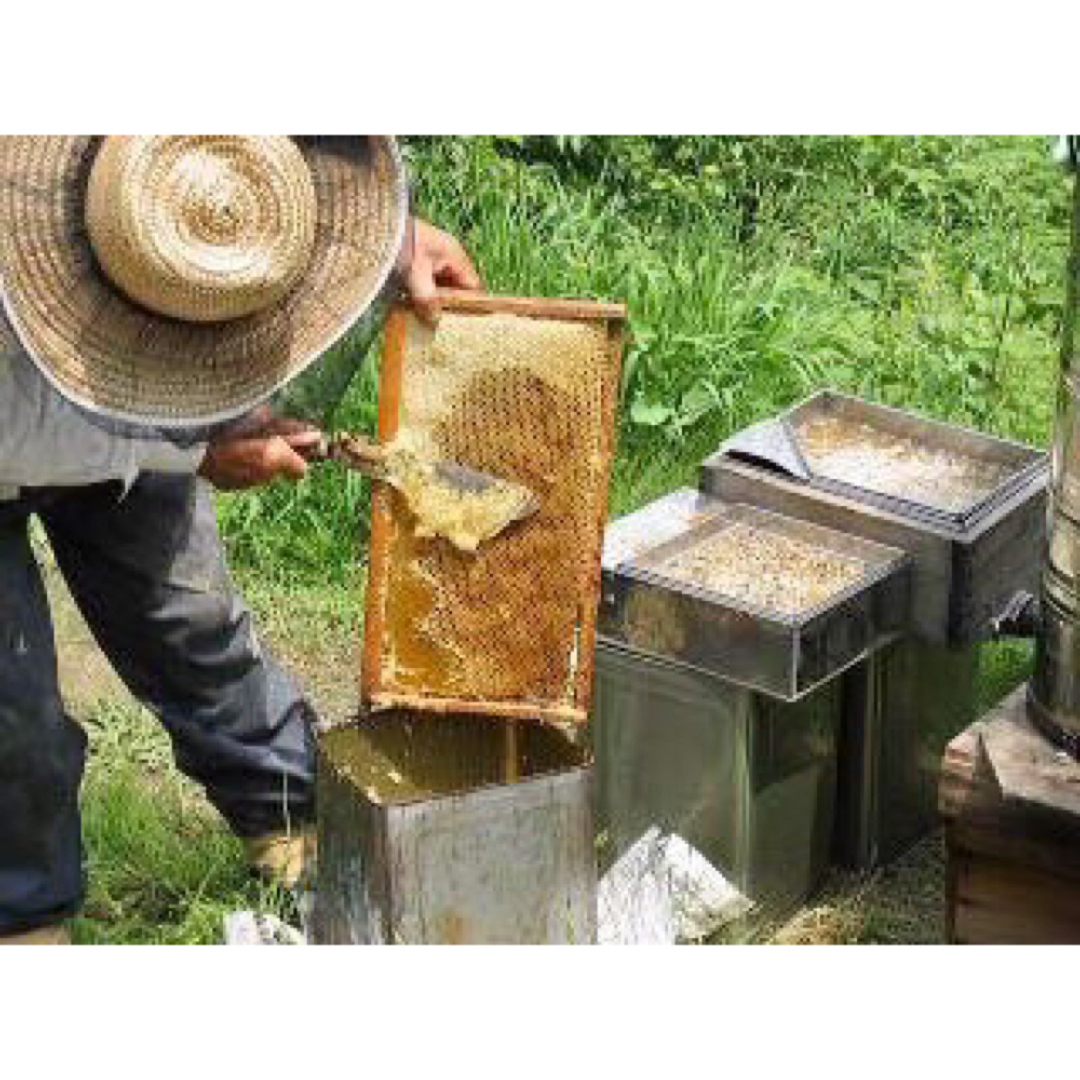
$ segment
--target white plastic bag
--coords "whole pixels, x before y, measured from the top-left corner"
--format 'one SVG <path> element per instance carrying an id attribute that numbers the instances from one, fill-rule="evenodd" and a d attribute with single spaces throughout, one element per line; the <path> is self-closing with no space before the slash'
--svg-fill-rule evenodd
<path id="1" fill-rule="evenodd" d="M 750 910 L 752 903 L 695 849 L 676 834 L 664 834 L 653 826 L 631 846 L 600 881 L 598 889 L 598 940 L 600 944 L 671 944 L 702 939 Z"/>
<path id="2" fill-rule="evenodd" d="M 227 914 L 224 919 L 224 929 L 225 945 L 306 945 L 304 934 L 270 914 L 258 914 L 249 910 L 243 910 Z"/>

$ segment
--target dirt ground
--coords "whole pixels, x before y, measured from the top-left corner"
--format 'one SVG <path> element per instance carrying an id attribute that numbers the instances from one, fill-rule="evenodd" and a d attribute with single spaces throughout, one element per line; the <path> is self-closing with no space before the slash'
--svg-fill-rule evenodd
<path id="1" fill-rule="evenodd" d="M 809 904 L 784 923 L 765 935 L 763 940 L 778 944 L 842 944 L 865 943 L 930 944 L 943 942 L 944 896 L 944 854 L 940 834 L 932 834 L 891 865 L 868 875 L 833 872 Z M 356 704 L 356 663 L 353 643 L 357 642 L 358 605 L 328 609 L 323 599 L 290 596 L 288 623 L 272 599 L 248 592 L 265 642 L 302 682 L 322 715 L 338 720 L 351 714 Z M 74 716 L 86 715 L 105 702 L 130 701 L 123 686 L 96 645 L 46 552 L 44 556 L 46 583 L 52 605 L 62 692 Z"/>

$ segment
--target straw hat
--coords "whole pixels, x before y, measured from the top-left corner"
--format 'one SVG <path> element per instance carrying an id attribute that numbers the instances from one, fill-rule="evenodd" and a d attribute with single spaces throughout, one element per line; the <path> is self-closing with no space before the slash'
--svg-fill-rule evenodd
<path id="1" fill-rule="evenodd" d="M 170 136 L 62 137 L 0 137 L 0 296 L 21 342 L 45 376 L 62 394 L 95 413 L 122 421 L 176 428 L 213 424 L 245 413 L 311 364 L 365 312 L 386 284 L 406 234 L 407 192 L 400 156 L 390 137 Z"/>

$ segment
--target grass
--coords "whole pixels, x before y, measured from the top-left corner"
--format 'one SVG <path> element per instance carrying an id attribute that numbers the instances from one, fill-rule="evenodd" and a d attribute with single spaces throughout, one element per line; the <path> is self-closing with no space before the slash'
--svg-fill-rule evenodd
<path id="1" fill-rule="evenodd" d="M 70 927 L 76 944 L 207 944 L 221 941 L 224 915 L 248 907 L 289 917 L 289 900 L 281 891 L 255 881 L 248 875 L 240 845 L 191 783 L 172 767 L 167 740 L 150 716 L 135 705 L 104 702 L 85 720 L 92 747 L 81 796 L 89 889 L 85 905 Z"/>
<path id="2" fill-rule="evenodd" d="M 831 871 L 810 903 L 780 926 L 773 929 L 768 939 L 772 944 L 944 944 L 945 884 L 945 855 L 941 833 L 937 832 L 915 845 L 891 864 L 866 874 Z"/>
<path id="3" fill-rule="evenodd" d="M 697 462 L 726 436 L 826 385 L 1037 444 L 1049 437 L 1067 235 L 1067 183 L 1049 164 L 1043 140 L 1028 138 L 674 139 L 600 138 L 574 143 L 555 139 L 432 138 L 407 140 L 418 211 L 463 239 L 491 292 L 618 299 L 628 302 L 632 331 L 625 357 L 617 455 L 610 504 L 613 515 L 632 509 L 675 484 L 693 482 Z M 343 581 L 362 560 L 366 535 L 367 482 L 329 465 L 300 484 L 223 497 L 221 521 L 236 563 L 263 573 L 307 581 Z M 374 356 L 351 386 L 335 415 L 335 426 L 372 432 L 377 404 Z"/>
<path id="4" fill-rule="evenodd" d="M 240 846 L 195 786 L 175 771 L 166 737 L 147 712 L 111 690 L 100 698 L 84 700 L 78 710 L 90 737 L 91 750 L 82 799 L 89 874 L 89 896 L 72 929 L 76 942 L 112 944 L 213 944 L 222 940 L 223 918 L 230 912 L 245 908 L 272 912 L 286 919 L 293 914 L 287 897 L 249 878 Z M 765 929 L 757 939 L 783 944 L 932 943 L 942 940 L 943 858 L 940 835 L 933 835 L 891 865 L 866 875 L 832 871 L 810 904 L 781 925 Z M 241 582 L 267 645 L 289 662 L 326 717 L 344 717 L 355 703 L 354 658 L 360 592 L 354 588 L 290 586 L 243 576 Z M 987 707 L 1026 676 L 1030 663 L 1030 647 L 1009 643 L 985 647 L 979 709 Z M 70 602 L 54 595 L 54 606 Z"/>
<path id="5" fill-rule="evenodd" d="M 49 555 L 45 539 L 39 535 L 37 542 L 58 634 L 61 683 L 68 706 L 87 731 L 90 749 L 81 798 L 89 889 L 84 909 L 71 925 L 74 941 L 85 944 L 212 944 L 222 941 L 224 915 L 246 907 L 296 919 L 290 898 L 248 876 L 241 846 L 196 786 L 175 769 L 168 738 L 152 716 L 131 699 L 102 663 Z M 354 709 L 359 587 L 306 586 L 241 574 L 240 584 L 255 613 L 262 639 L 302 682 L 322 715 L 341 718 Z"/>
<path id="6" fill-rule="evenodd" d="M 1043 140 L 1024 138 L 688 138 L 484 138 L 418 138 L 406 141 L 418 212 L 462 238 L 492 292 L 626 300 L 631 315 L 609 512 L 621 515 L 677 485 L 694 483 L 698 462 L 730 433 L 826 385 L 1002 435 L 1044 445 L 1050 433 L 1067 237 L 1068 189 L 1049 163 Z M 220 939 L 221 915 L 235 907 L 281 904 L 247 880 L 237 844 L 166 762 L 166 749 L 135 708 L 95 709 L 89 719 L 99 727 L 83 798 L 92 885 L 76 936 L 87 941 L 211 941 Z M 219 516 L 231 559 L 267 638 L 311 686 L 326 715 L 342 716 L 352 707 L 367 525 L 367 482 L 328 464 L 300 483 L 220 497 Z M 863 878 L 836 876 L 811 908 L 778 933 L 782 940 L 933 940 L 931 912 L 940 901 L 940 852 L 930 840 L 896 868 Z M 1031 651 L 1021 644 L 988 648 L 979 695 L 986 707 L 1027 674 Z M 364 364 L 335 414 L 338 428 L 374 431 L 377 367 Z"/>

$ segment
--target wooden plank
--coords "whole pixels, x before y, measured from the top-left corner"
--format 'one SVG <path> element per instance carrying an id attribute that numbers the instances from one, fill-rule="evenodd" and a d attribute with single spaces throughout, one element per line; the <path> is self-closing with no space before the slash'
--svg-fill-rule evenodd
<path id="1" fill-rule="evenodd" d="M 605 319 L 622 321 L 626 319 L 627 309 L 625 304 L 599 302 L 573 299 L 543 298 L 492 295 L 462 290 L 440 289 L 437 293 L 442 310 L 471 314 L 502 313 L 537 318 L 596 321 Z"/>
<path id="2" fill-rule="evenodd" d="M 587 570 L 584 586 L 586 596 L 599 598 L 601 594 L 602 556 L 605 523 L 607 518 L 608 498 L 616 448 L 617 408 L 623 350 L 623 331 L 621 323 L 613 322 L 608 324 L 608 347 L 611 365 L 611 375 L 605 387 L 602 424 L 603 442 L 601 453 L 604 464 L 604 474 L 600 483 L 602 497 L 598 500 L 596 530 L 591 546 L 582 552 Z M 596 627 L 598 603 L 578 605 L 578 639 L 577 644 L 579 664 L 575 677 L 575 700 L 582 703 L 587 713 L 591 705 L 594 670 Z"/>
<path id="3" fill-rule="evenodd" d="M 1062 815 L 1068 824 L 1080 821 L 1080 763 L 1056 747 L 1032 726 L 1023 705 L 1025 691 L 1021 691 L 1010 712 L 1003 712 L 985 725 L 981 737 L 1003 797 L 1006 801 L 1043 808 L 1048 813 Z"/>
<path id="4" fill-rule="evenodd" d="M 383 361 L 380 374 L 378 424 L 377 432 L 380 443 L 389 442 L 397 434 L 400 408 L 400 399 L 407 318 L 407 311 L 400 306 L 392 309 L 388 316 L 384 330 Z"/>
<path id="5" fill-rule="evenodd" d="M 1066 883 L 1053 873 L 1012 862 L 959 850 L 948 853 L 956 880 L 950 940 L 956 943 L 978 944 L 1080 944 L 1080 888 Z"/>
<path id="6" fill-rule="evenodd" d="M 503 778 L 506 783 L 516 782 L 520 776 L 520 761 L 518 732 L 519 722 L 512 720 L 505 723 L 503 728 L 504 750 L 504 773 Z"/>
<path id="7" fill-rule="evenodd" d="M 560 723 L 585 724 L 588 719 L 587 710 L 568 706 L 560 706 L 524 701 L 482 701 L 415 694 L 407 694 L 383 691 L 375 691 L 365 697 L 373 712 L 396 708 L 420 711 L 435 714 L 456 714 L 488 716 L 494 719 L 533 720 L 542 720 Z"/>
<path id="8" fill-rule="evenodd" d="M 941 811 L 945 820 L 948 857 L 947 888 L 949 940 L 974 943 L 1029 943 L 1080 942 L 1080 803 L 1075 788 L 1080 782 L 1080 766 L 1062 759 L 1055 748 L 1031 727 L 1026 710 L 1026 687 L 1021 687 L 950 743 L 944 755 L 939 793 Z"/>
<path id="9" fill-rule="evenodd" d="M 946 820 L 959 818 L 972 795 L 972 791 L 977 790 L 975 776 L 981 751 L 979 736 L 981 724 L 975 723 L 955 737 L 947 746 L 943 759 L 939 789 L 939 810 Z"/>
<path id="10" fill-rule="evenodd" d="M 393 492 L 386 484 L 374 484 L 372 498 L 368 569 L 365 605 L 365 629 L 361 663 L 360 694 L 362 700 L 369 700 L 378 689 L 385 611 L 389 552 L 393 527 L 391 504 Z M 379 390 L 378 436 L 381 443 L 389 442 L 397 432 L 407 316 L 404 308 L 394 307 L 388 316 L 384 330 L 384 341 Z"/>
<path id="11" fill-rule="evenodd" d="M 1051 872 L 1075 889 L 1080 887 L 1080 858 L 1077 854 L 1075 840 L 1053 836 L 1027 825 L 1019 827 L 1015 821 L 1002 821 L 1000 817 L 993 821 L 976 821 L 967 819 L 948 827 L 949 834 L 957 848 L 989 857 L 1005 860 Z"/>
<path id="12" fill-rule="evenodd" d="M 943 758 L 939 795 L 940 810 L 947 822 L 992 853 L 1058 866 L 1060 873 L 1080 873 L 1080 765 L 1063 755 L 1031 726 L 1026 709 L 1026 687 L 1020 687 L 949 744 Z"/>

